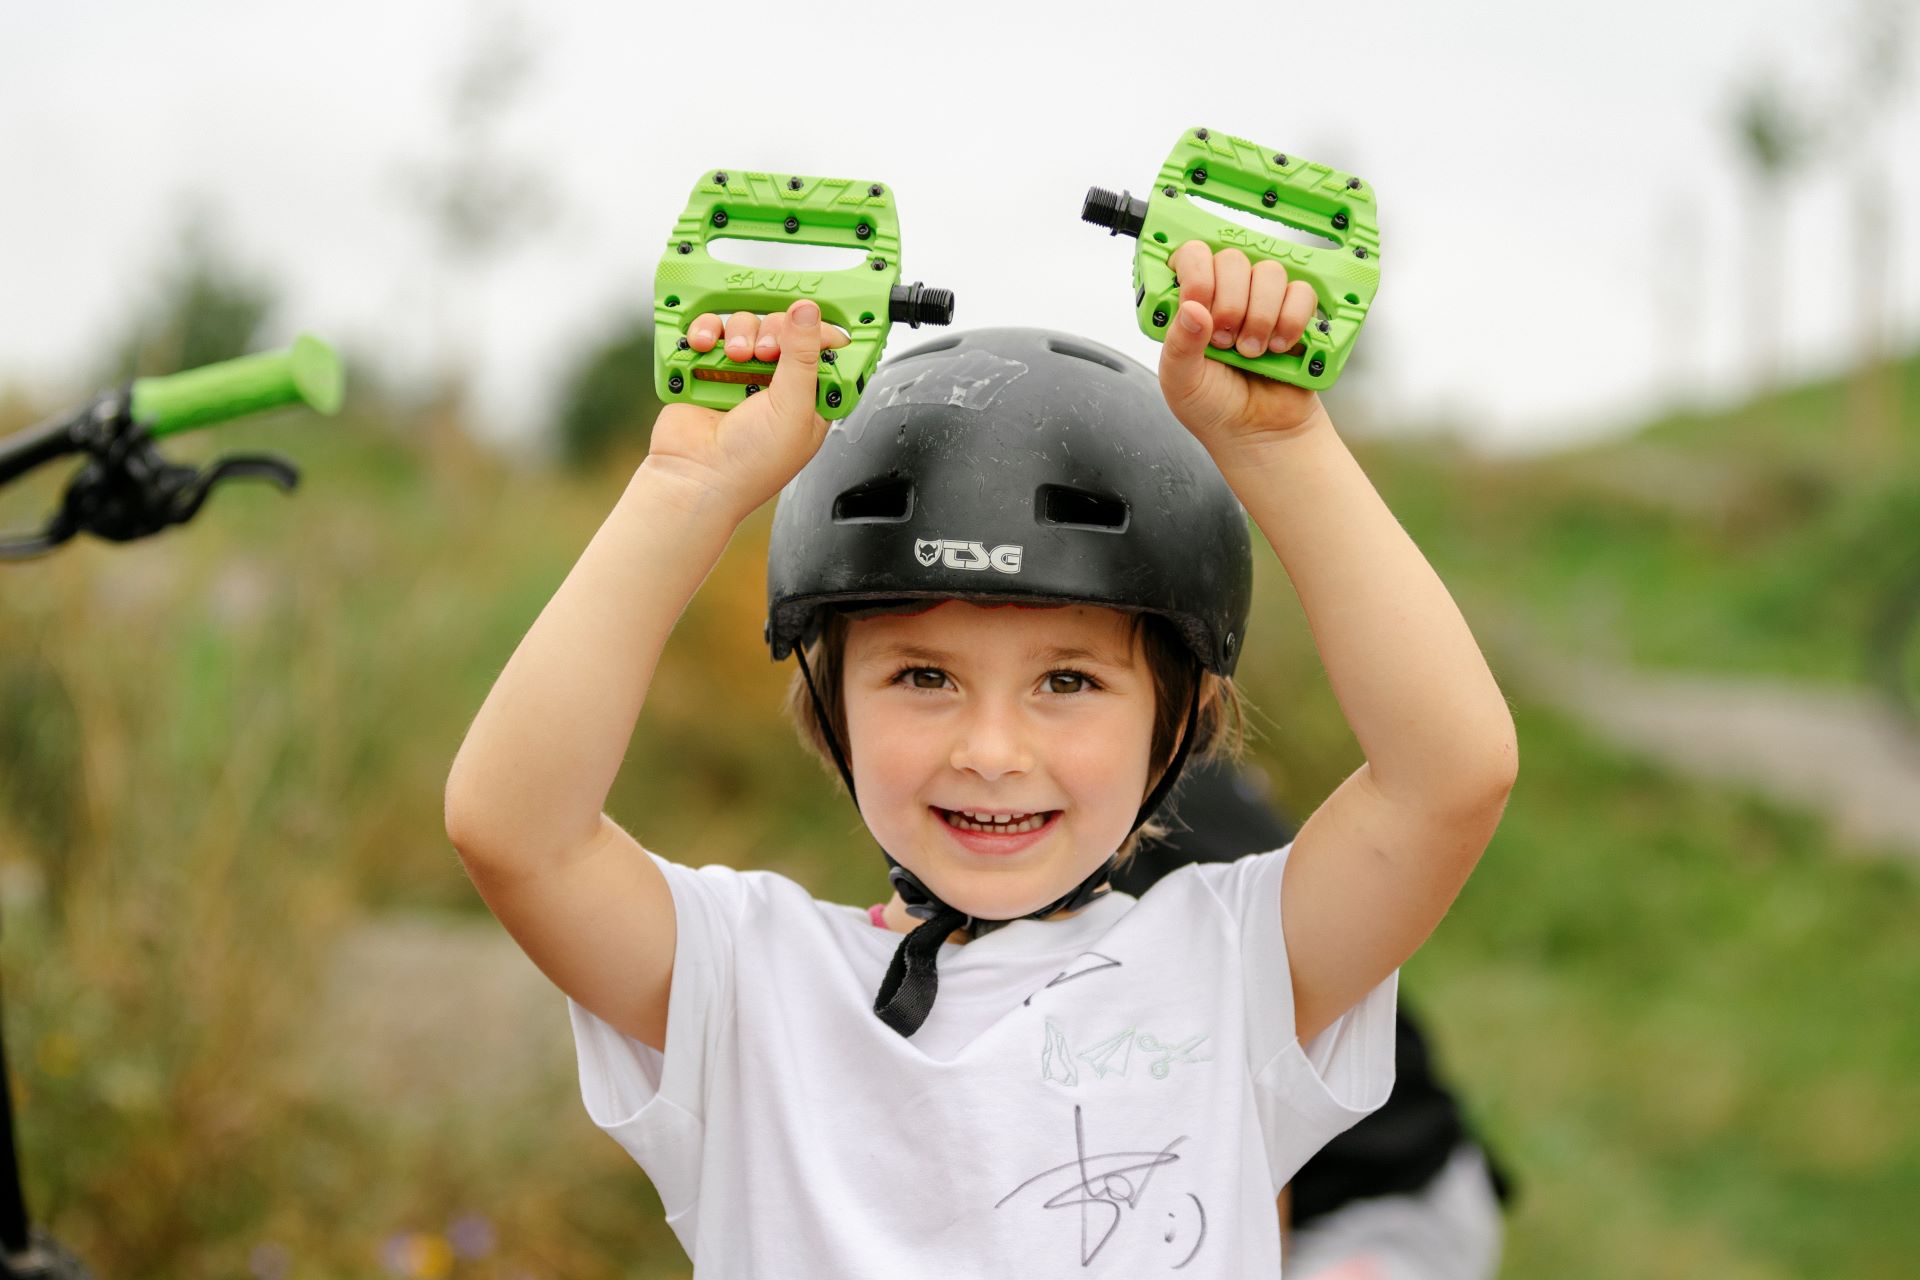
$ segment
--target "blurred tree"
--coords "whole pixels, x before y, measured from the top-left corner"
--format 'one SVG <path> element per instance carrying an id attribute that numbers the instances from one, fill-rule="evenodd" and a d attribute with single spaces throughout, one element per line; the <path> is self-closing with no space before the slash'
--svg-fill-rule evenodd
<path id="1" fill-rule="evenodd" d="M 653 373 L 654 326 L 650 299 L 643 299 L 640 311 L 601 344 L 585 353 L 566 378 L 559 417 L 560 449 L 567 465 L 583 469 L 603 459 L 611 447 L 627 444 L 644 445 L 662 405 L 655 395 Z"/>
<path id="2" fill-rule="evenodd" d="M 1754 360 L 1756 390 L 1763 393 L 1774 387 L 1779 370 L 1779 333 L 1785 310 L 1779 269 L 1787 183 L 1815 152 L 1819 131 L 1769 70 L 1755 74 L 1740 91 L 1731 121 L 1742 158 L 1750 167 L 1749 225 L 1746 310 L 1750 331 L 1750 357 Z"/>
<path id="3" fill-rule="evenodd" d="M 202 207 L 188 212 L 178 233 L 177 246 L 146 301 L 110 348 L 109 365 L 103 380 L 117 383 L 137 375 L 165 374 L 245 354 L 258 346 L 261 331 L 277 305 L 278 291 L 264 276 L 235 264 L 221 248 L 212 215 Z"/>
<path id="4" fill-rule="evenodd" d="M 1885 138 L 1907 84 L 1914 0 L 1861 0 L 1856 4 L 1850 76 L 1835 109 L 1833 131 L 1852 170 L 1855 290 L 1859 352 L 1851 389 L 1848 417 L 1857 449 L 1867 456 L 1885 457 L 1893 445 L 1900 415 L 1899 382 L 1888 354 L 1891 323 L 1888 282 L 1897 279 L 1898 246 L 1893 243 L 1892 182 Z"/>
<path id="5" fill-rule="evenodd" d="M 511 154 L 500 138 L 507 119 L 532 82 L 541 56 L 522 16 L 501 4 L 481 6 L 451 76 L 446 99 L 448 142 L 441 155 L 418 163 L 402 175 L 407 200 L 427 224 L 435 245 L 429 287 L 429 332 L 435 394 L 431 430 L 436 455 L 442 462 L 459 449 L 461 402 L 472 370 L 479 280 L 488 268 L 552 223 L 558 204 L 550 182 L 533 162 Z"/>

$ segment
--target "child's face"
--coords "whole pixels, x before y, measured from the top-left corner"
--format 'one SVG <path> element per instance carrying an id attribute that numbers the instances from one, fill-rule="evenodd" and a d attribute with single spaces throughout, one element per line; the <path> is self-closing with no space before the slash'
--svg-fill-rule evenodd
<path id="1" fill-rule="evenodd" d="M 1129 833 L 1146 792 L 1155 692 L 1146 658 L 1127 614 L 1096 606 L 994 607 L 949 600 L 923 613 L 862 618 L 850 622 L 844 655 L 843 683 L 852 769 L 862 816 L 882 847 L 948 903 L 969 914 L 991 919 L 1018 918 L 1064 895 L 1113 854 Z M 960 809 L 992 815 L 1038 815 L 1004 833 L 958 830 L 948 817 Z"/>

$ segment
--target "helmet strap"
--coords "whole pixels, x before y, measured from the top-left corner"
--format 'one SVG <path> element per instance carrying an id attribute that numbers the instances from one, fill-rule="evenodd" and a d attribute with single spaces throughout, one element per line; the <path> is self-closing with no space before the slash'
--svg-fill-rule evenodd
<path id="1" fill-rule="evenodd" d="M 1196 665 L 1194 686 L 1182 735 L 1173 757 L 1152 791 L 1139 810 L 1129 835 L 1136 831 L 1149 820 L 1177 782 L 1189 755 L 1197 724 L 1197 715 L 1205 669 Z"/>
<path id="2" fill-rule="evenodd" d="M 816 685 L 806 659 L 804 644 L 798 644 L 793 650 L 801 669 L 818 722 L 825 737 L 832 757 L 846 785 L 850 797 L 858 808 L 858 803 L 851 771 L 833 729 L 832 724 Z"/>

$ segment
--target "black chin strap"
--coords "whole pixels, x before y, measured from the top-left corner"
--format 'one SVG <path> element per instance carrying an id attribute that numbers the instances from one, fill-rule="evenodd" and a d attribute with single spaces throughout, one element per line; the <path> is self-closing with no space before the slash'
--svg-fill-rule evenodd
<path id="1" fill-rule="evenodd" d="M 874 1010 L 884 1023 L 906 1038 L 914 1034 L 930 1014 L 938 991 L 937 949 L 956 930 L 965 926 L 976 939 L 1013 921 L 972 917 L 942 901 L 918 877 L 883 851 L 890 868 L 889 878 L 909 914 L 924 921 L 901 940 L 877 994 Z M 1197 670 L 1183 733 L 1172 760 L 1141 807 L 1128 834 L 1132 835 L 1151 817 L 1178 780 L 1187 759 L 1195 731 L 1202 681 Z M 1042 919 L 1063 911 L 1077 910 L 1108 889 L 1117 853 L 1060 899 L 1017 919 Z M 831 754 L 857 807 L 857 798 L 850 770 L 808 666 L 802 646 L 794 649 Z"/>

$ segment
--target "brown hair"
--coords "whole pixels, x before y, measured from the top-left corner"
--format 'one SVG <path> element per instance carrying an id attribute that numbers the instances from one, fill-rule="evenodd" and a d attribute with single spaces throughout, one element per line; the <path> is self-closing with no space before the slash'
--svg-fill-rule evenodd
<path id="1" fill-rule="evenodd" d="M 1130 640 L 1142 645 L 1155 690 L 1155 715 L 1149 750 L 1149 792 L 1171 762 L 1193 693 L 1196 673 L 1200 681 L 1200 700 L 1188 764 L 1220 756 L 1237 759 L 1244 753 L 1246 704 L 1233 679 L 1199 669 L 1192 651 L 1176 627 L 1161 615 L 1139 612 L 1131 614 Z M 850 619 L 839 609 L 826 610 L 821 635 L 805 647 L 805 655 L 830 718 L 832 731 L 843 752 L 850 752 L 843 694 L 843 660 Z M 802 743 L 844 788 L 803 674 L 796 667 L 787 692 L 784 711 L 794 722 Z M 1122 844 L 1115 869 L 1126 866 L 1142 839 L 1166 835 L 1167 828 L 1151 819 Z"/>

